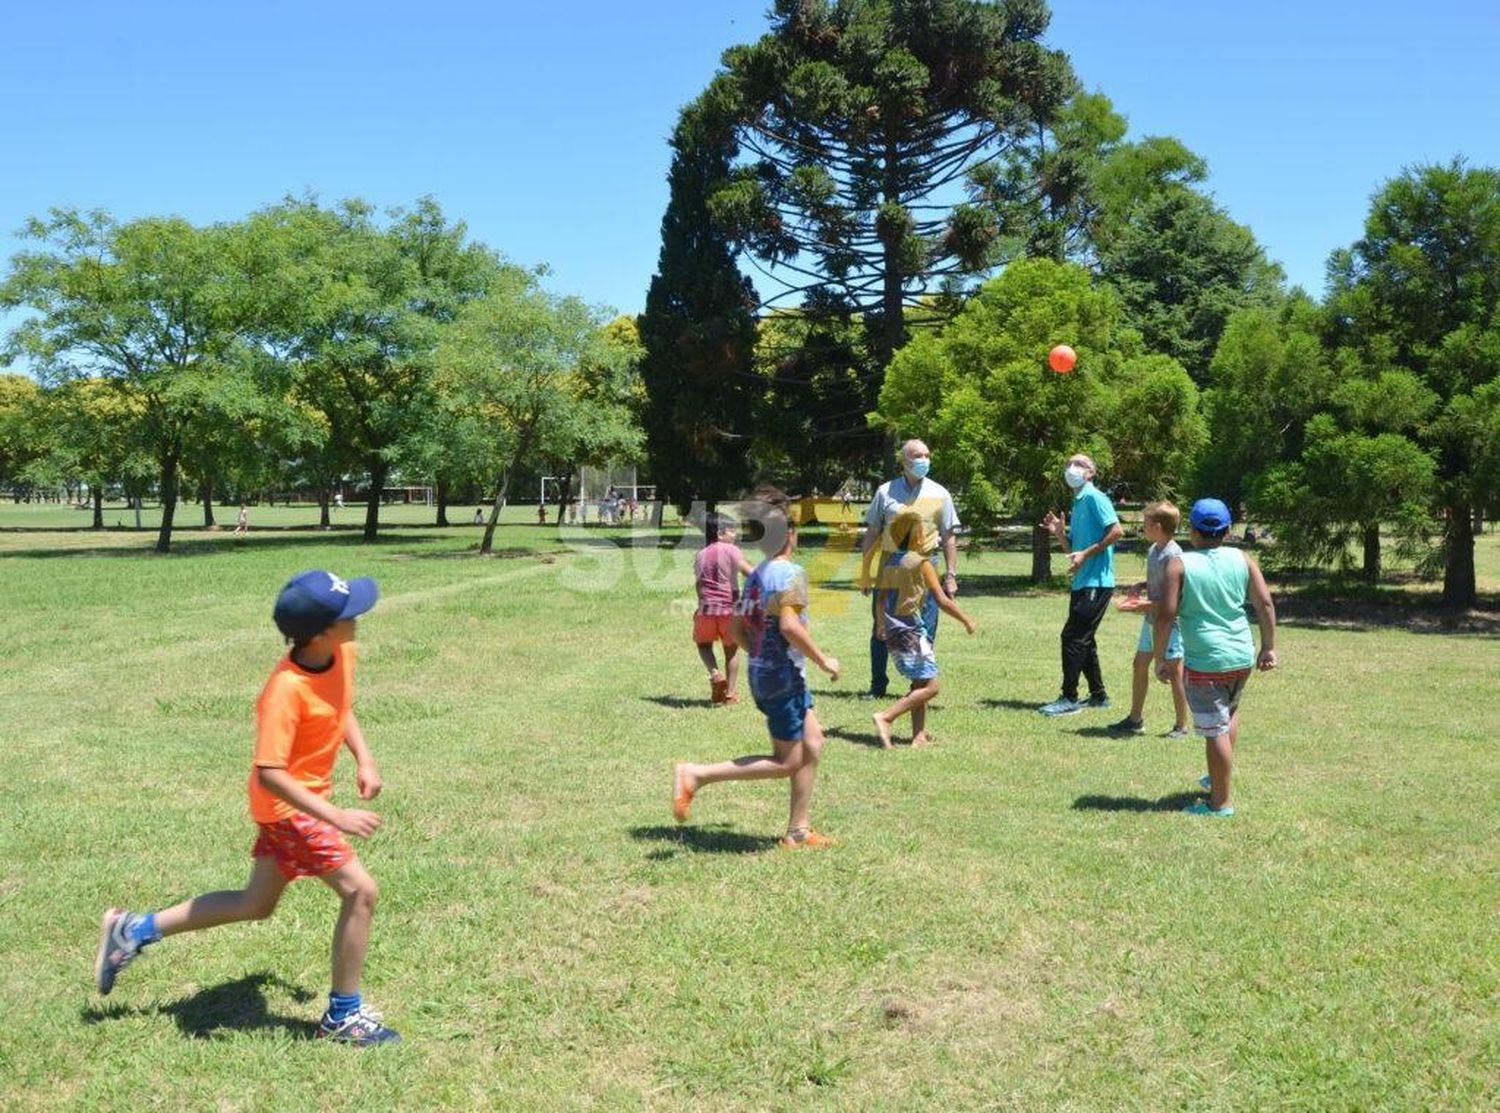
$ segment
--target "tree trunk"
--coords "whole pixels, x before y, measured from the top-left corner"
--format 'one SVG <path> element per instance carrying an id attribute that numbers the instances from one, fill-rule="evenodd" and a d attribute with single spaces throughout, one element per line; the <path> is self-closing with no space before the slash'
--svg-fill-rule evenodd
<path id="1" fill-rule="evenodd" d="M 155 548 L 156 552 L 164 554 L 170 551 L 171 535 L 178 494 L 178 455 L 174 450 L 164 455 L 161 460 L 160 486 L 162 503 L 162 517 Z"/>
<path id="2" fill-rule="evenodd" d="M 363 538 L 367 542 L 375 541 L 378 536 L 379 513 L 383 490 L 388 471 L 388 463 L 382 458 L 374 455 L 369 462 L 369 476 L 370 484 Z"/>
<path id="3" fill-rule="evenodd" d="M 447 515 L 447 511 L 450 493 L 448 480 L 439 477 L 436 484 L 436 526 L 445 527 L 450 525 Z"/>
<path id="4" fill-rule="evenodd" d="M 203 523 L 205 528 L 213 527 L 216 523 L 212 504 L 213 490 L 213 483 L 211 477 L 205 477 L 200 483 L 199 494 L 202 505 L 204 519 Z"/>
<path id="5" fill-rule="evenodd" d="M 103 485 L 91 485 L 91 491 L 93 510 L 93 529 L 104 529 L 103 514 Z"/>
<path id="6" fill-rule="evenodd" d="M 500 518 L 506 504 L 511 474 L 511 470 L 508 466 L 503 472 L 490 517 L 487 523 L 480 549 L 480 555 L 488 555 L 492 552 L 494 534 Z"/>
<path id="7" fill-rule="evenodd" d="M 320 517 L 319 528 L 326 530 L 331 528 L 330 505 L 330 494 L 327 487 L 320 487 L 318 491 Z"/>
<path id="8" fill-rule="evenodd" d="M 1051 579 L 1051 546 L 1053 542 L 1052 536 L 1039 526 L 1034 526 L 1031 532 L 1032 550 L 1032 561 L 1031 576 L 1033 583 L 1039 586 L 1046 585 Z"/>
<path id="9" fill-rule="evenodd" d="M 1381 573 L 1381 543 L 1378 523 L 1365 525 L 1363 532 L 1363 562 L 1362 573 L 1364 581 L 1371 584 L 1377 583 Z"/>
<path id="10" fill-rule="evenodd" d="M 1475 536 L 1482 536 L 1484 532 L 1484 527 L 1485 517 L 1483 508 L 1474 509 L 1472 521 L 1472 529 Z"/>
<path id="11" fill-rule="evenodd" d="M 1471 608 L 1477 600 L 1474 558 L 1473 516 L 1471 506 L 1462 503 L 1449 507 L 1446 526 L 1446 561 L 1442 599 L 1444 606 Z"/>

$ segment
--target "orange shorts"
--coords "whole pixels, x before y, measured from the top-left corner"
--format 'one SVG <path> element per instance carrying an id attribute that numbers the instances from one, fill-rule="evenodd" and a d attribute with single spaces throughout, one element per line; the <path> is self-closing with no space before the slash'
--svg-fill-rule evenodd
<path id="1" fill-rule="evenodd" d="M 288 882 L 303 877 L 322 877 L 340 868 L 356 857 L 355 852 L 335 826 L 304 813 L 296 813 L 280 821 L 259 825 L 259 834 L 252 851 L 252 857 L 271 857 Z"/>
<path id="2" fill-rule="evenodd" d="M 732 615 L 707 615 L 700 613 L 694 613 L 693 637 L 696 644 L 707 645 L 718 641 L 730 647 L 735 645 L 732 634 Z"/>

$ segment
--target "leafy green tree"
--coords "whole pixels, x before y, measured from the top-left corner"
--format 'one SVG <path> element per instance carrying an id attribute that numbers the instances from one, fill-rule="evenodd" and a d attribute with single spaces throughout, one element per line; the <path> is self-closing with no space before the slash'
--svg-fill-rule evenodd
<path id="1" fill-rule="evenodd" d="M 500 267 L 492 251 L 469 241 L 463 223 L 449 223 L 434 200 L 423 198 L 410 211 L 394 210 L 384 225 L 369 205 L 356 199 L 327 209 L 312 201 L 289 201 L 258 214 L 250 222 L 263 242 L 276 245 L 275 292 L 267 298 L 261 338 L 296 370 L 295 395 L 324 414 L 332 442 L 348 448 L 360 461 L 370 480 L 363 537 L 372 541 L 378 534 L 380 495 L 409 430 L 432 417 L 434 401 L 431 385 L 433 354 L 443 332 L 468 302 L 483 295 Z"/>
<path id="2" fill-rule="evenodd" d="M 1095 265 L 1100 253 L 1112 245 L 1139 204 L 1164 192 L 1182 192 L 1208 175 L 1205 162 L 1173 137 L 1149 136 L 1136 141 L 1126 141 L 1128 123 L 1103 93 L 1078 91 L 1049 109 L 1044 106 L 1034 125 L 1019 134 L 1000 159 L 981 162 L 970 172 L 971 199 L 994 214 L 1000 234 L 997 247 L 1000 260 L 1028 256 Z"/>
<path id="3" fill-rule="evenodd" d="M 141 403 L 141 438 L 155 460 L 163 515 L 155 550 L 169 551 L 184 453 L 205 399 L 220 391 L 224 379 L 242 373 L 247 284 L 235 250 L 236 229 L 225 224 L 200 229 L 179 218 L 148 218 L 120 224 L 104 213 L 54 209 L 49 220 L 30 220 L 23 235 L 42 246 L 15 255 L 9 276 L 0 287 L 0 307 L 32 309 L 34 315 L 10 332 L 7 354 L 24 354 L 41 376 L 51 381 L 96 376 L 124 387 Z"/>
<path id="4" fill-rule="evenodd" d="M 573 459 L 582 452 L 615 451 L 632 454 L 640 443 L 627 406 L 606 404 L 589 382 L 627 359 L 619 345 L 611 342 L 597 313 L 576 298 L 561 298 L 541 290 L 534 277 L 511 267 L 486 296 L 465 306 L 447 331 L 437 355 L 439 397 L 453 433 L 488 470 L 497 491 L 479 552 L 489 554 L 514 475 L 540 462 Z"/>
<path id="5" fill-rule="evenodd" d="M 40 454 L 35 427 L 40 390 L 34 380 L 20 374 L 2 374 L 0 378 L 0 484 L 15 489 L 23 484 L 26 470 Z"/>
<path id="6" fill-rule="evenodd" d="M 1202 405 L 1210 439 L 1197 464 L 1197 488 L 1242 509 L 1252 479 L 1279 463 L 1298 458 L 1302 450 L 1302 431 L 1307 421 L 1326 408 L 1337 378 L 1320 339 L 1321 318 L 1318 307 L 1304 296 L 1294 296 L 1280 309 L 1252 308 L 1232 313 L 1210 365 L 1209 386 L 1204 392 Z"/>
<path id="7" fill-rule="evenodd" d="M 1447 164 L 1416 167 L 1391 180 L 1374 196 L 1363 236 L 1350 251 L 1336 255 L 1331 266 L 1332 284 L 1346 318 L 1341 325 L 1355 334 L 1384 336 L 1391 347 L 1393 365 L 1414 375 L 1437 396 L 1437 408 L 1421 432 L 1421 443 L 1437 459 L 1437 502 L 1443 516 L 1443 601 L 1450 606 L 1472 606 L 1476 599 L 1473 522 L 1487 495 L 1483 466 L 1491 436 L 1488 387 L 1500 377 L 1500 169 L 1470 167 L 1457 159 Z"/>
<path id="8" fill-rule="evenodd" d="M 1109 288 L 1094 285 L 1085 269 L 1040 258 L 1016 261 L 998 278 L 987 282 L 940 333 L 920 333 L 894 360 L 880 396 L 879 418 L 902 436 L 921 435 L 958 489 L 965 519 L 978 526 L 993 522 L 1008 508 L 1034 524 L 1048 508 L 1067 504 L 1060 471 L 1069 455 L 1085 450 L 1099 462 L 1104 484 L 1115 482 L 1117 456 L 1131 469 L 1130 481 L 1150 493 L 1177 488 L 1185 461 L 1179 442 L 1190 445 L 1202 434 L 1196 418 L 1196 393 L 1184 370 L 1168 358 L 1144 353 L 1138 334 L 1122 326 L 1119 299 Z M 1078 351 L 1078 368 L 1071 374 L 1053 374 L 1045 364 L 1049 348 L 1065 339 Z M 1032 576 L 1039 583 L 1050 579 L 1050 551 L 1046 535 L 1033 529 Z M 1151 404 L 1164 407 L 1160 415 L 1145 411 Z M 1153 456 L 1150 437 L 1161 438 Z"/>
<path id="9" fill-rule="evenodd" d="M 753 286 L 740 274 L 727 238 L 709 217 L 708 200 L 713 186 L 728 175 L 733 148 L 732 130 L 703 98 L 683 111 L 673 135 L 669 201 L 662 223 L 662 240 L 657 273 L 653 276 L 638 325 L 643 354 L 639 368 L 646 399 L 640 410 L 651 474 L 662 496 L 685 512 L 695 500 L 712 504 L 745 487 L 750 477 L 747 451 L 758 387 L 751 360 L 757 331 L 752 311 L 757 301 Z"/>
<path id="10" fill-rule="evenodd" d="M 1136 203 L 1103 246 L 1099 255 L 1100 275 L 1119 292 L 1129 322 L 1141 332 L 1148 348 L 1171 356 L 1186 367 L 1200 385 L 1207 385 L 1209 365 L 1230 316 L 1237 310 L 1253 307 L 1273 308 L 1283 299 L 1281 270 L 1267 259 L 1249 229 L 1235 223 L 1209 199 L 1186 187 L 1157 190 Z"/>
<path id="11" fill-rule="evenodd" d="M 103 501 L 107 488 L 113 484 L 138 485 L 150 479 L 153 469 L 151 457 L 139 440 L 144 407 L 140 398 L 125 384 L 98 378 L 68 380 L 48 391 L 39 402 L 38 437 L 52 457 L 54 471 L 88 485 L 92 506 L 92 527 L 103 529 Z"/>

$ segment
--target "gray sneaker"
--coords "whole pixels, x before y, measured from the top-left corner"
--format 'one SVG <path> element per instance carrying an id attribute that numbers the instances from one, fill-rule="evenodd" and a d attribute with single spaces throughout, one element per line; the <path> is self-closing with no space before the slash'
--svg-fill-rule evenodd
<path id="1" fill-rule="evenodd" d="M 1190 732 L 1185 728 L 1174 726 L 1172 729 L 1164 733 L 1161 737 L 1173 740 L 1184 740 L 1191 737 Z"/>
<path id="2" fill-rule="evenodd" d="M 1106 709 L 1110 707 L 1111 703 L 1107 695 L 1091 695 L 1085 702 L 1085 706 L 1090 709 Z"/>
<path id="3" fill-rule="evenodd" d="M 101 938 L 95 966 L 96 984 L 100 995 L 109 995 L 118 975 L 140 952 L 141 946 L 129 932 L 130 926 L 139 919 L 139 915 L 117 908 L 110 908 L 105 911 L 101 925 Z"/>
<path id="4" fill-rule="evenodd" d="M 1048 716 L 1060 716 L 1080 712 L 1089 705 L 1083 701 L 1061 695 L 1056 700 L 1038 708 L 1039 713 Z"/>
<path id="5" fill-rule="evenodd" d="M 1109 725 L 1106 729 L 1111 733 L 1117 734 L 1140 735 L 1145 733 L 1144 721 L 1134 720 L 1128 716 L 1117 722 Z"/>

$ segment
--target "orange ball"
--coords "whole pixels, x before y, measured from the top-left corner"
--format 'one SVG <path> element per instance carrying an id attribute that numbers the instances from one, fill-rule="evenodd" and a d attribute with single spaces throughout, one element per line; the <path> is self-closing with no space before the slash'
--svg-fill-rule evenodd
<path id="1" fill-rule="evenodd" d="M 1065 344 L 1060 344 L 1051 349 L 1048 360 L 1050 368 L 1056 373 L 1066 373 L 1072 371 L 1075 365 L 1077 358 L 1075 351 L 1069 346 Z"/>

